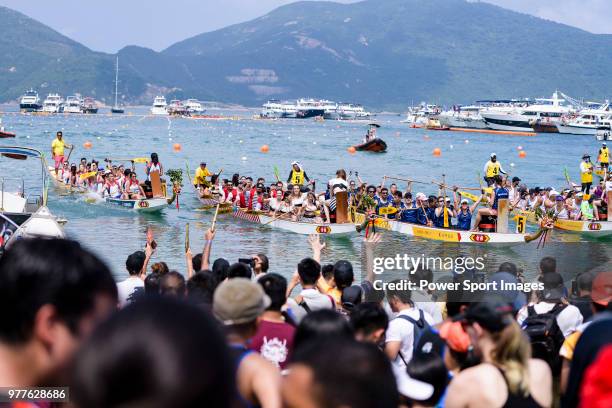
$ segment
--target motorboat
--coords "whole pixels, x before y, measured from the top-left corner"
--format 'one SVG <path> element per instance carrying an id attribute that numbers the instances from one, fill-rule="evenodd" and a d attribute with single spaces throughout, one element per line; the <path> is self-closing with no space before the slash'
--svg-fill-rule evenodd
<path id="1" fill-rule="evenodd" d="M 349 120 L 368 119 L 371 115 L 371 113 L 366 111 L 363 106 L 359 104 L 346 103 L 342 103 L 338 105 L 338 112 L 341 120 Z"/>
<path id="2" fill-rule="evenodd" d="M 41 110 L 42 106 L 38 93 L 32 89 L 30 89 L 24 93 L 24 94 L 20 99 L 20 112 L 35 112 Z"/>
<path id="3" fill-rule="evenodd" d="M 428 104 L 424 102 L 417 106 L 409 107 L 405 119 L 400 122 L 410 124 L 410 127 L 417 128 L 424 127 L 428 122 L 430 118 L 436 116 L 440 114 L 441 110 L 439 106 L 432 104 Z"/>
<path id="4" fill-rule="evenodd" d="M 94 99 L 90 97 L 86 97 L 83 101 L 82 106 L 82 112 L 86 114 L 95 114 L 98 112 L 98 108 Z"/>
<path id="5" fill-rule="evenodd" d="M 504 131 L 534 131 L 533 127 L 533 123 L 538 120 L 547 123 L 558 124 L 563 116 L 571 113 L 573 109 L 565 104 L 565 99 L 560 98 L 556 91 L 550 99 L 538 98 L 535 104 L 528 104 L 524 107 L 518 106 L 510 106 L 499 108 L 488 108 L 481 110 L 481 115 L 487 125 L 490 129 Z"/>
<path id="6" fill-rule="evenodd" d="M 59 94 L 55 93 L 50 93 L 44 101 L 43 104 L 42 111 L 48 113 L 58 113 L 63 111 L 63 104 L 64 100 Z"/>
<path id="7" fill-rule="evenodd" d="M 168 115 L 167 104 L 166 100 L 164 96 L 156 96 L 150 111 L 152 115 Z"/>
<path id="8" fill-rule="evenodd" d="M 438 117 L 440 125 L 444 127 L 455 128 L 486 129 L 486 124 L 480 114 L 481 106 L 473 105 L 467 106 L 456 106 L 451 110 L 440 113 Z"/>
<path id="9" fill-rule="evenodd" d="M 581 110 L 576 116 L 566 117 L 562 119 L 561 123 L 557 123 L 557 127 L 560 133 L 566 134 L 587 135 L 597 135 L 597 130 L 601 127 L 609 126 L 612 122 L 612 111 L 608 103 L 596 109 L 589 109 Z"/>
<path id="10" fill-rule="evenodd" d="M 185 108 L 189 114 L 201 114 L 205 112 L 205 110 L 202 105 L 198 100 L 194 99 L 187 99 L 183 104 Z"/>
<path id="11" fill-rule="evenodd" d="M 178 116 L 185 116 L 189 115 L 189 113 L 187 109 L 180 100 L 170 100 L 170 104 L 167 105 L 166 109 L 169 115 Z"/>
<path id="12" fill-rule="evenodd" d="M 66 99 L 64 106 L 64 113 L 82 113 L 82 103 L 81 99 L 78 95 L 74 95 L 72 96 L 68 96 Z"/>
<path id="13" fill-rule="evenodd" d="M 64 238 L 65 234 L 62 226 L 63 222 L 53 215 L 46 206 L 46 167 L 43 155 L 40 151 L 30 148 L 14 146 L 1 146 L 0 151 L 0 156 L 18 161 L 29 160 L 39 160 L 41 164 L 41 183 L 37 191 L 26 188 L 24 178 L 16 178 L 0 177 L 0 250 L 2 251 L 17 239 L 37 237 L 56 238 Z"/>

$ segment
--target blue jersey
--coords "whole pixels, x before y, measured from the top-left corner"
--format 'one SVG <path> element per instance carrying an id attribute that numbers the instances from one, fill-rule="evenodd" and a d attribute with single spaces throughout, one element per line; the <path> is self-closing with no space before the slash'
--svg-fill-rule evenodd
<path id="1" fill-rule="evenodd" d="M 458 212 L 457 217 L 457 227 L 458 229 L 467 231 L 471 229 L 471 224 L 472 214 L 468 208 L 467 213 L 465 213 L 465 214 L 461 211 Z"/>
<path id="2" fill-rule="evenodd" d="M 440 214 L 439 216 L 436 216 L 434 224 L 435 226 L 440 228 L 444 228 L 444 209 Z M 447 228 L 451 228 L 452 226 L 452 218 L 450 212 L 450 207 L 445 210 L 448 211 L 448 224 L 449 224 Z M 434 214 L 435 216 L 435 212 L 434 210 Z"/>
<path id="3" fill-rule="evenodd" d="M 401 221 L 403 222 L 414 223 L 418 223 L 418 209 L 416 208 L 405 208 L 402 213 L 401 216 Z"/>
<path id="4" fill-rule="evenodd" d="M 437 217 L 438 218 L 435 213 L 435 208 L 429 208 L 429 207 L 425 209 L 426 211 L 427 216 L 429 220 L 430 221 L 431 221 L 433 225 L 436 225 L 437 221 Z"/>
<path id="5" fill-rule="evenodd" d="M 427 220 L 426 211 L 422 208 L 418 208 L 417 211 L 417 223 L 424 225 L 428 224 L 427 223 Z"/>
<path id="6" fill-rule="evenodd" d="M 498 207 L 498 200 L 501 199 L 508 199 L 509 197 L 509 193 L 507 189 L 503 187 L 502 187 L 495 189 L 495 196 L 492 208 L 496 210 Z"/>

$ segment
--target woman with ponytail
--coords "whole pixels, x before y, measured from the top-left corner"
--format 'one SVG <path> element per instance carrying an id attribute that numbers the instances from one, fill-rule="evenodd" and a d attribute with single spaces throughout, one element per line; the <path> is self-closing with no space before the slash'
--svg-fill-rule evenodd
<path id="1" fill-rule="evenodd" d="M 456 319 L 463 325 L 482 361 L 479 365 L 460 371 L 450 383 L 446 400 L 446 407 L 516 407 L 525 408 L 548 407 L 552 405 L 552 376 L 547 363 L 541 360 L 531 359 L 531 350 L 529 342 L 512 316 L 512 307 L 506 303 L 496 302 L 480 302 L 471 304 L 467 310 Z"/>

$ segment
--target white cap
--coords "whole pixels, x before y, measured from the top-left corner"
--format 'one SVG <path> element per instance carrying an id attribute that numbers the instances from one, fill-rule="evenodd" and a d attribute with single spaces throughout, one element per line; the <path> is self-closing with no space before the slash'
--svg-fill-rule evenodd
<path id="1" fill-rule="evenodd" d="M 416 199 L 419 200 L 426 200 L 427 198 L 425 194 L 421 192 L 419 192 L 418 194 L 417 192 Z"/>
<path id="2" fill-rule="evenodd" d="M 405 367 L 399 368 L 393 364 L 393 369 L 396 380 L 399 393 L 413 400 L 420 401 L 426 401 L 433 395 L 434 391 L 433 385 L 422 381 L 411 378 L 408 374 Z"/>
<path id="3" fill-rule="evenodd" d="M 583 197 L 583 193 L 581 192 L 580 192 L 576 194 L 576 197 Z"/>
<path id="4" fill-rule="evenodd" d="M 559 195 L 561 194 L 557 191 L 553 189 L 553 191 L 552 189 L 549 193 L 549 196 L 554 195 Z"/>
<path id="5" fill-rule="evenodd" d="M 496 157 L 496 153 L 491 153 L 490 157 L 491 155 L 491 159 L 492 157 Z"/>
<path id="6" fill-rule="evenodd" d="M 469 204 L 468 200 L 466 199 L 462 199 L 460 204 L 462 205 L 465 204 Z"/>

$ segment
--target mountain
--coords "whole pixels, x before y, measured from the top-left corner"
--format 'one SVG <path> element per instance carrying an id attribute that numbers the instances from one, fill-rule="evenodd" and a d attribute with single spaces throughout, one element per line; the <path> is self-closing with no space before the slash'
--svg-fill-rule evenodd
<path id="1" fill-rule="evenodd" d="M 571 95 L 602 99 L 612 88 L 612 35 L 596 35 L 575 28 L 507 10 L 484 3 L 461 0 L 368 0 L 357 3 L 303 2 L 289 4 L 251 21 L 196 36 L 173 45 L 160 53 L 142 47 L 130 46 L 120 50 L 120 91 L 128 101 L 149 104 L 157 93 L 180 98 L 192 97 L 257 106 L 269 98 L 322 97 L 337 100 L 361 102 L 369 107 L 403 109 L 406 105 L 423 100 L 444 103 L 466 103 L 476 99 L 536 96 L 548 96 L 557 88 Z M 109 100 L 112 92 L 114 56 L 92 51 L 45 26 L 19 13 L 0 7 L 0 21 L 6 34 L 0 38 L 0 51 L 5 57 L 0 63 L 0 100 L 16 99 L 26 88 L 35 87 L 42 93 L 57 91 L 67 94 L 77 92 Z"/>

